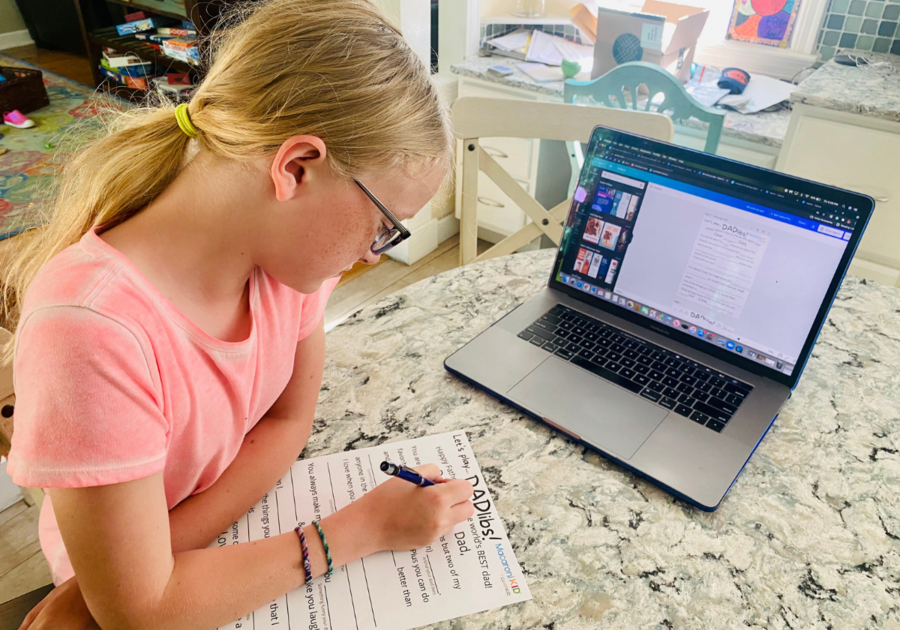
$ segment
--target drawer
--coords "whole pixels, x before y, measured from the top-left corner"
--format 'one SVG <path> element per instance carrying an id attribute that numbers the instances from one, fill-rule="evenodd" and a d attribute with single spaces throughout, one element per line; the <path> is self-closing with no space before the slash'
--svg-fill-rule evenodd
<path id="1" fill-rule="evenodd" d="M 516 205 L 501 190 L 485 173 L 479 171 L 478 188 L 478 225 L 505 236 L 511 235 L 526 224 L 526 214 Z M 518 181 L 527 191 L 529 187 L 526 182 Z"/>
<path id="2" fill-rule="evenodd" d="M 876 199 L 876 208 L 858 250 L 860 257 L 888 267 L 900 269 L 900 181 L 897 177 L 897 166 L 900 153 L 900 133 L 878 129 L 807 115 L 800 115 L 793 138 L 783 152 L 780 169 L 790 174 L 867 194 Z M 899 132 L 900 125 L 894 125 Z"/>
<path id="3" fill-rule="evenodd" d="M 520 138 L 483 138 L 480 142 L 482 148 L 490 155 L 511 175 L 518 180 L 529 181 L 531 177 L 531 166 L 535 156 L 535 150 L 538 145 L 537 141 Z"/>

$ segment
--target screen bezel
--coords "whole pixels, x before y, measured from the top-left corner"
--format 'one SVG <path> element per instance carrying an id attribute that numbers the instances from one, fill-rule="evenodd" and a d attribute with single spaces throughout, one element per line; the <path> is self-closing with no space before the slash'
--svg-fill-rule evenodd
<path id="1" fill-rule="evenodd" d="M 794 389 L 801 375 L 874 209 L 875 200 L 868 196 L 687 148 L 598 125 L 593 130 L 584 154 L 586 158 L 579 177 L 579 184 L 590 166 L 588 160 L 595 144 L 603 137 L 616 142 L 626 142 L 630 145 L 666 152 L 670 156 L 715 169 L 731 172 L 737 177 L 766 181 L 771 184 L 859 208 L 860 219 L 856 224 L 801 350 L 792 373 L 788 375 L 743 356 L 729 351 L 674 328 L 660 326 L 653 320 L 627 308 L 593 296 L 556 280 L 557 273 L 562 261 L 562 242 L 558 248 L 548 286 L 587 304 L 696 349 L 749 372 L 768 378 Z M 573 199 L 564 226 L 568 226 L 578 205 Z"/>

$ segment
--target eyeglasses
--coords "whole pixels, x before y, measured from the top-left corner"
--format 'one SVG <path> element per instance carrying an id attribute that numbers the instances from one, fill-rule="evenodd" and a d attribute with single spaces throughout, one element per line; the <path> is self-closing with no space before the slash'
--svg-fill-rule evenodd
<path id="1" fill-rule="evenodd" d="M 389 220 L 394 227 L 389 228 L 383 225 L 370 248 L 373 254 L 379 255 L 389 250 L 411 236 L 411 234 L 370 190 L 359 181 L 354 179 L 355 183 Z"/>

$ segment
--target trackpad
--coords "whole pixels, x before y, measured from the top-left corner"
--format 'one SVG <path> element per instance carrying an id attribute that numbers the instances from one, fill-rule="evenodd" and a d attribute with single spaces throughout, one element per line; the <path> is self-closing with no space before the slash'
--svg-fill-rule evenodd
<path id="1" fill-rule="evenodd" d="M 551 357 L 509 391 L 507 397 L 533 412 L 577 435 L 584 441 L 627 460 L 631 457 L 667 415 L 668 411 L 596 376 L 555 357 Z"/>

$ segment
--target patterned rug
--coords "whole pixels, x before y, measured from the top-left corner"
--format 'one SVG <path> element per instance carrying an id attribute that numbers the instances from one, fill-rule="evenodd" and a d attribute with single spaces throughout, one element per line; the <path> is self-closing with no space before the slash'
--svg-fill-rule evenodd
<path id="1" fill-rule="evenodd" d="M 57 147 L 64 135 L 78 124 L 84 126 L 83 132 L 89 134 L 99 130 L 99 126 L 83 125 L 85 120 L 95 116 L 100 102 L 118 109 L 130 106 L 127 101 L 95 92 L 93 88 L 57 75 L 0 52 L 0 66 L 15 66 L 42 69 L 44 82 L 50 101 L 48 106 L 25 114 L 37 124 L 31 129 L 18 129 L 0 124 L 0 147 L 8 149 L 7 153 L 0 155 L 0 239 L 13 235 L 26 228 L 39 224 L 42 218 L 36 199 L 41 192 L 49 189 L 54 175 L 67 158 L 67 154 Z"/>

